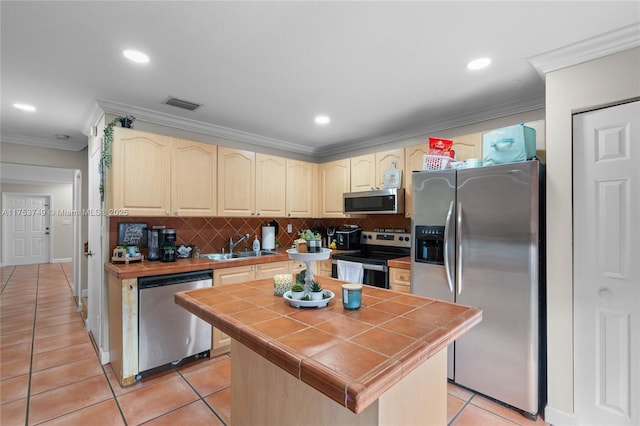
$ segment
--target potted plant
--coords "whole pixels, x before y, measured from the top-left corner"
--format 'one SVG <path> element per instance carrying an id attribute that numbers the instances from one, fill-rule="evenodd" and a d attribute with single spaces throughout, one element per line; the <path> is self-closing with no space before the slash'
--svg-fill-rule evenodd
<path id="1" fill-rule="evenodd" d="M 320 283 L 315 280 L 313 280 L 310 289 L 310 296 L 311 300 L 322 300 L 323 298 L 323 288 L 322 290 Z"/>
<path id="2" fill-rule="evenodd" d="M 294 300 L 300 300 L 303 298 L 304 294 L 304 288 L 301 284 L 297 283 L 291 288 L 291 298 Z"/>
<path id="3" fill-rule="evenodd" d="M 298 232 L 301 239 L 306 240 L 307 244 L 307 248 L 308 252 L 312 253 L 321 252 L 322 243 L 321 240 L 321 233 L 315 233 L 309 229 Z"/>

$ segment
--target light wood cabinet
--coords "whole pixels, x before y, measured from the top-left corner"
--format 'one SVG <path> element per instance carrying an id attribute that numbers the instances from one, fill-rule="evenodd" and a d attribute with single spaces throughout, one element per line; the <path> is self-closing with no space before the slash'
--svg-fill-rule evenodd
<path id="1" fill-rule="evenodd" d="M 456 161 L 463 161 L 468 159 L 475 158 L 482 160 L 483 156 L 482 147 L 482 133 L 474 133 L 453 138 L 454 144 L 453 142 L 452 148 L 455 152 Z"/>
<path id="2" fill-rule="evenodd" d="M 286 181 L 287 166 L 285 158 L 257 153 L 256 155 L 255 208 L 255 212 L 257 216 L 280 217 L 285 217 Z"/>
<path id="3" fill-rule="evenodd" d="M 171 137 L 146 133 L 131 129 L 121 128 L 114 128 L 114 135 L 112 145 L 112 153 L 111 168 L 105 169 L 105 200 L 109 215 L 152 216 L 164 216 L 169 214 L 171 210 L 171 160 L 172 142 Z"/>
<path id="4" fill-rule="evenodd" d="M 256 216 L 279 217 L 285 216 L 285 202 L 286 162 L 284 158 L 224 147 L 220 147 L 218 153 L 218 216 Z"/>
<path id="5" fill-rule="evenodd" d="M 213 287 L 216 287 L 262 279 L 271 278 L 277 274 L 291 273 L 291 261 L 275 262 L 249 265 L 218 269 L 214 269 L 213 280 Z M 231 343 L 230 337 L 218 329 L 214 327 L 212 329 L 212 342 L 211 357 L 229 352 Z"/>
<path id="6" fill-rule="evenodd" d="M 217 146 L 180 139 L 173 138 L 172 174 L 171 197 L 173 214 L 180 216 L 215 216 L 217 208 Z"/>
<path id="7" fill-rule="evenodd" d="M 396 168 L 402 170 L 404 176 L 404 165 L 405 161 L 403 148 L 394 150 L 386 151 L 351 158 L 350 161 L 351 192 L 368 191 L 375 189 L 382 189 L 384 186 L 384 173 L 391 168 L 394 163 Z M 404 187 L 401 182 L 400 187 Z"/>
<path id="8" fill-rule="evenodd" d="M 406 293 L 410 293 L 411 271 L 407 269 L 399 268 L 395 268 L 391 267 L 393 268 L 389 268 L 389 279 L 390 289 Z"/>
<path id="9" fill-rule="evenodd" d="M 223 216 L 252 216 L 255 212 L 255 153 L 250 151 L 244 151 L 220 146 L 218 152 L 218 215 Z"/>
<path id="10" fill-rule="evenodd" d="M 216 212 L 217 188 L 216 189 L 217 146 L 138 131 L 133 129 L 115 128 L 112 146 L 112 167 L 106 171 L 105 200 L 109 215 L 150 216 L 165 216 L 169 215 L 190 216 L 214 216 Z"/>
<path id="11" fill-rule="evenodd" d="M 422 170 L 423 168 L 423 156 L 427 154 L 429 150 L 429 145 L 426 143 L 407 147 L 405 149 L 405 157 L 406 173 L 403 173 L 403 177 L 405 184 L 405 217 L 411 217 L 412 213 L 412 172 Z"/>
<path id="12" fill-rule="evenodd" d="M 318 217 L 317 208 L 319 202 L 318 189 L 318 165 L 316 164 L 290 159 L 286 159 L 286 203 L 286 217 L 305 218 Z"/>
<path id="13" fill-rule="evenodd" d="M 313 264 L 313 271 L 314 275 L 326 277 L 331 277 L 332 271 L 332 258 L 319 261 L 315 261 Z"/>
<path id="14" fill-rule="evenodd" d="M 321 198 L 320 215 L 324 218 L 343 218 L 347 216 L 343 214 L 343 193 L 350 192 L 350 159 L 344 159 L 320 164 L 320 188 Z"/>

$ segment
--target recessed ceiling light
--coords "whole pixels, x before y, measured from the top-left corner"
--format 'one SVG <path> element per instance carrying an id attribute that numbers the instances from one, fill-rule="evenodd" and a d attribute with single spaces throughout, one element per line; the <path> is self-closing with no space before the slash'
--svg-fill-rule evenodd
<path id="1" fill-rule="evenodd" d="M 477 70 L 482 69 L 490 65 L 492 59 L 488 58 L 478 58 L 467 63 L 466 67 L 471 70 Z"/>
<path id="2" fill-rule="evenodd" d="M 67 140 L 71 137 L 69 135 L 63 134 L 55 134 L 56 139 L 61 140 Z"/>
<path id="3" fill-rule="evenodd" d="M 122 52 L 125 57 L 130 60 L 137 63 L 148 63 L 149 61 L 149 56 L 141 52 L 133 50 L 125 50 Z"/>
<path id="4" fill-rule="evenodd" d="M 330 117 L 324 115 L 320 115 L 315 117 L 315 123 L 323 125 L 324 124 L 328 124 L 330 121 Z"/>
<path id="5" fill-rule="evenodd" d="M 18 109 L 25 111 L 32 112 L 36 111 L 36 109 L 34 106 L 27 104 L 15 103 L 13 106 Z"/>

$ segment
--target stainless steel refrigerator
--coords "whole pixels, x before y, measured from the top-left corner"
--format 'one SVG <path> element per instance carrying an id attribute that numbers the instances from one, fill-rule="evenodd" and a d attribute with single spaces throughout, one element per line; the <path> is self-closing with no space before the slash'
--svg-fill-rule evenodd
<path id="1" fill-rule="evenodd" d="M 482 308 L 483 320 L 449 347 L 448 377 L 454 382 L 516 408 L 533 418 L 545 400 L 544 309 L 544 244 L 544 205 L 544 167 L 536 160 L 524 162 L 456 170 L 412 172 L 413 198 L 412 229 L 414 240 L 412 250 L 411 293 Z"/>

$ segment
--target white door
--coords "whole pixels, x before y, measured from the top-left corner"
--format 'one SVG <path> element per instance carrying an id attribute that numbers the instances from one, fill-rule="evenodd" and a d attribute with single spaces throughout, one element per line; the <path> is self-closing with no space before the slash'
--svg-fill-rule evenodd
<path id="1" fill-rule="evenodd" d="M 573 123 L 574 237 L 574 304 L 575 414 L 579 424 L 610 425 L 640 425 L 640 160 L 640 102 L 635 102 L 575 115 Z"/>
<path id="2" fill-rule="evenodd" d="M 28 194 L 19 194 L 5 193 L 3 197 L 3 245 L 4 259 L 3 263 L 5 266 L 46 263 L 50 263 L 50 218 L 49 214 L 50 204 L 50 197 Z"/>
<path id="3" fill-rule="evenodd" d="M 102 229 L 104 218 L 100 212 L 102 207 L 100 191 L 100 171 L 101 151 L 100 138 L 90 136 L 88 150 L 88 206 L 88 238 L 85 256 L 87 256 L 88 302 L 87 309 L 87 328 L 92 334 L 97 345 L 101 352 L 103 348 L 101 320 L 102 314 L 103 279 L 104 273 L 102 254 Z"/>

